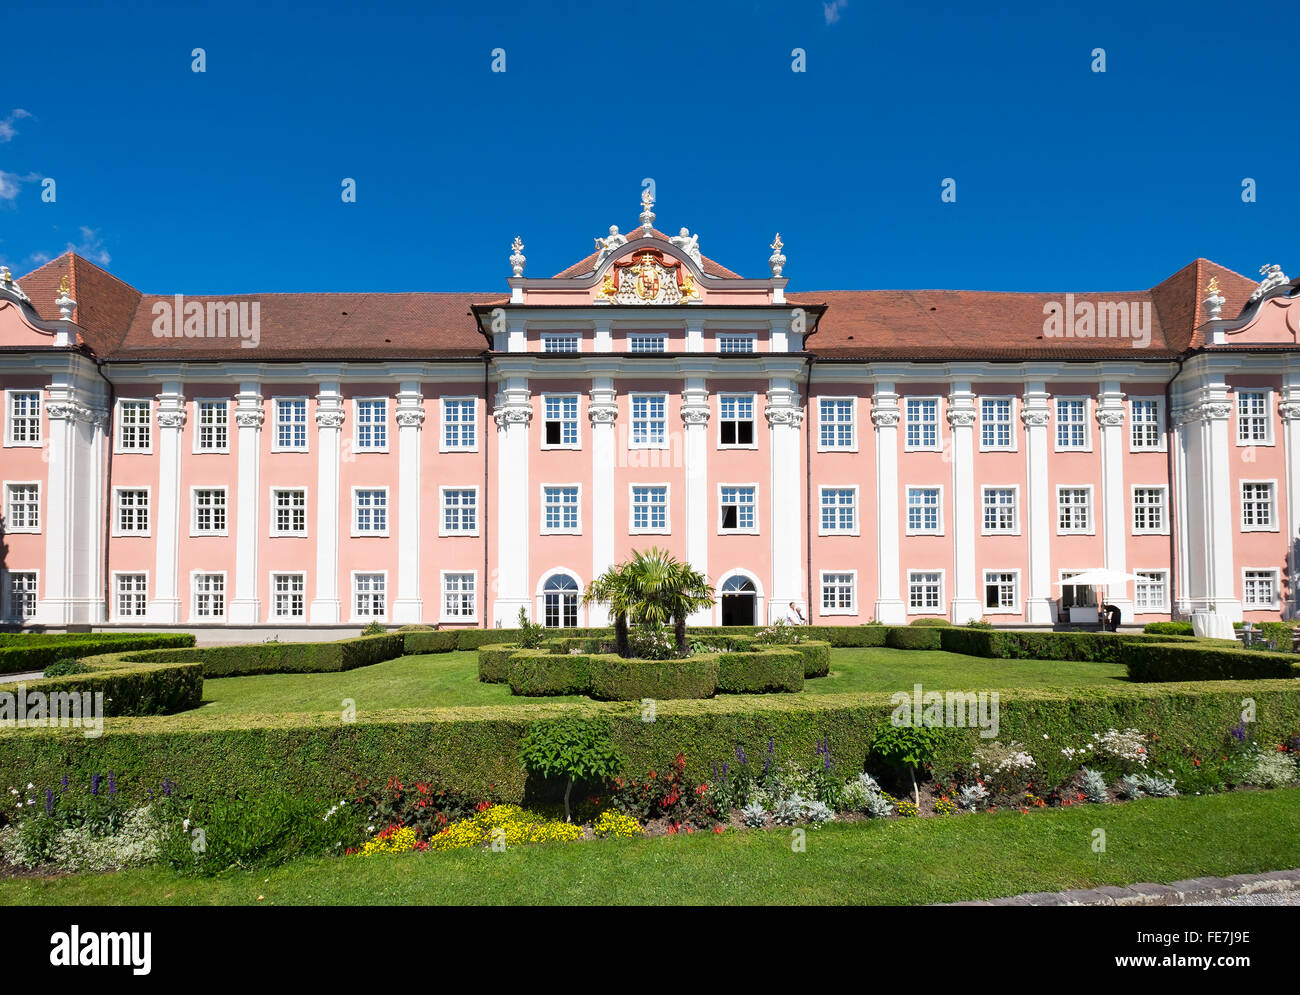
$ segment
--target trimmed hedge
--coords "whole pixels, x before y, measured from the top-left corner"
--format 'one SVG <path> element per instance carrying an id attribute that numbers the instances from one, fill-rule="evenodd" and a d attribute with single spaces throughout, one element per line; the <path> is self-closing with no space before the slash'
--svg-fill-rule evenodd
<path id="1" fill-rule="evenodd" d="M 38 680 L 30 683 L 5 685 L 0 690 L 14 692 L 21 686 L 28 692 L 42 692 L 48 695 L 72 693 L 103 693 L 103 715 L 107 717 L 165 715 L 197 708 L 202 700 L 203 678 L 202 668 L 196 663 L 157 661 L 151 654 L 146 662 L 140 660 L 138 654 L 122 653 L 87 658 L 84 662 L 92 672 Z"/>
<path id="2" fill-rule="evenodd" d="M 1295 654 L 1251 650 L 1192 646 L 1181 643 L 1132 643 L 1124 645 L 1123 656 L 1130 680 L 1141 682 L 1161 682 L 1219 680 L 1251 680 L 1300 677 L 1300 669 L 1295 667 Z"/>
<path id="3" fill-rule="evenodd" d="M 585 694 L 590 688 L 589 657 L 584 655 L 554 654 L 536 650 L 516 650 L 509 658 L 507 672 L 509 685 L 513 694 L 528 696 L 568 695 Z"/>
<path id="4" fill-rule="evenodd" d="M 803 656 L 803 677 L 808 678 L 815 678 L 827 676 L 830 670 L 831 652 L 831 644 L 821 641 L 808 641 L 794 644 L 783 645 L 778 648 L 797 652 Z"/>
<path id="5" fill-rule="evenodd" d="M 1122 663 L 1122 646 L 1134 643 L 1161 642 L 1165 643 L 1182 642 L 1188 645 L 1204 644 L 1202 640 L 1191 637 L 1166 636 L 1119 633 L 1025 631 L 1011 631 L 964 627 L 939 630 L 942 649 L 959 654 L 992 658 L 1107 662 Z"/>
<path id="6" fill-rule="evenodd" d="M 803 690 L 805 674 L 805 657 L 791 646 L 777 646 L 754 652 L 730 652 L 717 655 L 717 693 L 758 694 L 774 692 L 797 692 Z"/>
<path id="7" fill-rule="evenodd" d="M 100 633 L 54 634 L 42 633 L 38 634 L 3 634 L 13 637 L 0 643 L 0 674 L 41 671 L 64 657 L 81 658 L 109 653 L 170 647 L 194 647 L 195 636 L 185 633 Z"/>
<path id="8" fill-rule="evenodd" d="M 703 655 L 684 659 L 650 660 L 625 659 L 614 655 L 597 655 L 589 658 L 590 694 L 595 699 L 605 701 L 639 701 L 646 698 L 659 700 L 701 698 L 709 698 L 714 694 L 718 684 L 719 655 Z"/>
<path id="9" fill-rule="evenodd" d="M 941 637 L 949 629 L 945 627 L 923 627 L 896 626 L 887 628 L 885 645 L 892 648 L 904 650 L 941 650 Z"/>
<path id="10" fill-rule="evenodd" d="M 482 645 L 478 650 L 478 680 L 484 683 L 505 683 L 508 679 L 509 658 L 521 650 L 513 644 Z"/>
<path id="11" fill-rule="evenodd" d="M 1194 635 L 1194 625 L 1189 621 L 1170 621 L 1168 622 L 1157 622 L 1147 623 L 1143 629 L 1143 634 L 1170 635 Z"/>
<path id="12" fill-rule="evenodd" d="M 838 774 L 848 778 L 864 767 L 876 732 L 888 723 L 895 706 L 888 694 L 789 695 L 657 702 L 654 722 L 644 721 L 639 704 L 540 701 L 526 705 L 368 712 L 356 724 L 301 716 L 277 716 L 250 727 L 253 717 L 214 716 L 199 728 L 178 728 L 172 718 L 113 719 L 100 739 L 86 740 L 78 730 L 0 730 L 0 768 L 16 779 L 56 790 L 63 775 L 86 782 L 93 773 L 117 772 L 119 790 L 135 794 L 170 777 L 183 793 L 201 799 L 279 790 L 314 799 L 352 797 L 360 777 L 376 781 L 438 777 L 450 788 L 486 795 L 490 785 L 498 800 L 517 803 L 550 796 L 556 786 L 524 773 L 519 762 L 520 741 L 534 722 L 570 717 L 603 718 L 630 776 L 668 768 L 678 751 L 686 755 L 686 777 L 694 783 L 712 779 L 712 763 L 737 762 L 737 747 L 759 764 L 772 739 L 779 759 L 819 764 L 818 743 L 827 742 Z M 1257 718 L 1250 736 L 1267 747 L 1300 732 L 1300 683 L 1289 681 L 1222 681 L 1190 684 L 1137 684 L 1061 689 L 1007 689 L 1001 692 L 999 741 L 1080 745 L 1100 731 L 1134 728 L 1159 737 L 1156 748 L 1180 751 L 1186 746 L 1205 756 L 1222 750 L 1230 728 L 1240 723 L 1242 697 L 1254 698 Z M 935 775 L 945 777 L 955 759 L 968 759 L 980 741 L 977 729 L 957 729 L 945 739 Z"/>
<path id="13" fill-rule="evenodd" d="M 206 647 L 194 650 L 184 658 L 202 662 L 204 677 L 211 678 L 276 673 L 341 672 L 403 656 L 405 638 L 436 633 L 415 633 L 407 634 L 389 633 L 321 643 L 269 643 Z"/>
<path id="14" fill-rule="evenodd" d="M 912 620 L 909 625 L 913 627 L 941 627 L 939 628 L 953 627 L 954 623 L 945 618 L 937 617 L 924 617 Z"/>
<path id="15" fill-rule="evenodd" d="M 459 649 L 459 632 L 447 630 L 412 630 L 403 633 L 404 640 L 403 651 L 406 655 L 412 655 L 451 652 Z"/>

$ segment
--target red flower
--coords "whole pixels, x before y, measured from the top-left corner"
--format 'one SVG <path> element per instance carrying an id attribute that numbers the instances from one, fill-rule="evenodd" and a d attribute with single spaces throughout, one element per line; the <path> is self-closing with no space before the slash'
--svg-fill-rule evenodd
<path id="1" fill-rule="evenodd" d="M 713 826 L 713 830 L 714 834 L 720 835 L 724 832 L 724 828 L 721 824 Z"/>

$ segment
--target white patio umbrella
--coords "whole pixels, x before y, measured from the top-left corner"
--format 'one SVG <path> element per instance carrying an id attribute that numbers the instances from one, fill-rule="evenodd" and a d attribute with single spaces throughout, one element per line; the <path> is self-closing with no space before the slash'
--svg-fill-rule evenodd
<path id="1" fill-rule="evenodd" d="M 1135 574 L 1104 568 L 1098 568 L 1085 571 L 1057 581 L 1056 585 L 1107 587 L 1138 579 Z"/>

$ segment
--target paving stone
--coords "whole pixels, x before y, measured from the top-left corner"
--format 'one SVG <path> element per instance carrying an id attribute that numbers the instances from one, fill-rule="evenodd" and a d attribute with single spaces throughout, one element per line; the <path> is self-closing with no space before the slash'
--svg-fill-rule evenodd
<path id="1" fill-rule="evenodd" d="M 1099 889 L 1073 889 L 1059 894 L 1065 904 L 1072 905 L 1114 905 L 1113 897 L 1102 894 Z"/>
<path id="2" fill-rule="evenodd" d="M 1167 885 L 1155 883 L 1139 883 L 1128 887 L 1128 891 L 1142 897 L 1143 901 L 1139 904 L 1156 905 L 1163 905 L 1176 903 L 1182 898 L 1181 893 L 1175 888 Z"/>

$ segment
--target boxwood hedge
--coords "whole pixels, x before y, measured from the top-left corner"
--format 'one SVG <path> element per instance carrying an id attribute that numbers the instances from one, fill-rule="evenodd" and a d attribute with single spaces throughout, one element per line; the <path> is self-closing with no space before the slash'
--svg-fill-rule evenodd
<path id="1" fill-rule="evenodd" d="M 527 696 L 567 695 L 586 694 L 590 688 L 589 657 L 585 655 L 555 654 L 537 650 L 515 649 L 509 658 L 507 668 L 507 679 L 513 694 Z"/>
<path id="2" fill-rule="evenodd" d="M 612 654 L 592 655 L 589 660 L 590 696 L 600 701 L 639 701 L 646 698 L 660 700 L 712 697 L 717 687 L 719 668 L 718 654 L 703 655 L 680 659 L 660 660 L 625 659 Z"/>
<path id="3" fill-rule="evenodd" d="M 103 694 L 103 716 L 108 717 L 165 715 L 197 708 L 202 700 L 203 674 L 197 663 L 159 661 L 151 657 L 142 662 L 136 654 L 122 653 L 88 658 L 84 661 L 90 672 L 3 686 L 0 690 L 15 693 L 22 687 L 27 693 L 42 692 L 48 695 L 71 693 Z"/>
<path id="4" fill-rule="evenodd" d="M 1160 682 L 1222 680 L 1249 680 L 1300 677 L 1300 669 L 1294 654 L 1228 648 L 1189 646 L 1184 643 L 1127 643 L 1123 649 L 1123 658 L 1130 680 L 1142 682 Z"/>
<path id="5" fill-rule="evenodd" d="M 170 647 L 191 647 L 195 645 L 195 636 L 187 633 L 73 633 L 65 634 L 43 633 L 0 634 L 0 674 L 40 671 L 60 659 L 69 657 L 77 659 L 107 653 Z"/>
<path id="6" fill-rule="evenodd" d="M 752 652 L 727 652 L 718 654 L 718 673 L 716 690 L 721 693 L 754 694 L 777 692 L 797 692 L 803 689 L 805 674 L 805 656 L 788 646 L 774 646 Z"/>

